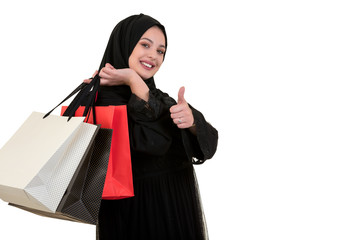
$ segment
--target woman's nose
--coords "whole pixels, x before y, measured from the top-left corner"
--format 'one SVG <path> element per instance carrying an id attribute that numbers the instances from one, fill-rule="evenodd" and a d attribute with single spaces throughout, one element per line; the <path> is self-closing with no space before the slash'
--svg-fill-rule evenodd
<path id="1" fill-rule="evenodd" d="M 156 49 L 154 50 L 149 51 L 148 56 L 150 58 L 155 60 L 158 56 L 157 51 Z"/>

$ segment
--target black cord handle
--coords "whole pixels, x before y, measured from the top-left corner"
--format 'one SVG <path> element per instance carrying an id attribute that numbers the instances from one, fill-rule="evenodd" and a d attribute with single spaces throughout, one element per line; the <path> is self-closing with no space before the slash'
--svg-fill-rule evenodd
<path id="1" fill-rule="evenodd" d="M 100 78 L 98 74 L 92 79 L 93 80 L 89 83 L 90 84 L 82 83 L 75 89 L 62 101 L 55 107 L 46 114 L 45 114 L 43 118 L 45 118 L 48 116 L 58 107 L 77 93 L 75 97 L 69 105 L 63 114 L 63 116 L 68 116 L 68 121 L 74 116 L 76 111 L 81 105 L 81 104 L 85 102 L 85 109 L 83 115 L 85 117 L 87 117 L 90 112 L 92 112 L 94 120 L 94 124 L 96 124 L 95 109 L 95 103 L 97 95 L 98 90 L 100 86 Z"/>

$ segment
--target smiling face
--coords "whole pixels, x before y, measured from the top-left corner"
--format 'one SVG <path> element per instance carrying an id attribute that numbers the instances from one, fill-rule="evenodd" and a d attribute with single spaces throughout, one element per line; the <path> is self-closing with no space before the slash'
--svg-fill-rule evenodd
<path id="1" fill-rule="evenodd" d="M 145 80 L 150 78 L 154 76 L 159 69 L 163 61 L 165 50 L 166 52 L 165 41 L 165 37 L 162 31 L 156 26 L 155 26 L 148 29 L 142 36 L 136 45 L 131 54 L 129 58 L 129 67 L 137 72 L 140 77 Z"/>

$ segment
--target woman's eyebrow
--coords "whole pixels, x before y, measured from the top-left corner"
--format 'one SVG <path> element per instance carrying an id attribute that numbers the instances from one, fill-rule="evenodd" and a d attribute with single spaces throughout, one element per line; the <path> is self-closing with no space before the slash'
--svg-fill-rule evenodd
<path id="1" fill-rule="evenodd" d="M 146 40 L 152 43 L 153 45 L 153 41 L 151 39 L 147 38 L 143 37 L 145 38 L 141 38 L 140 40 Z M 167 48 L 164 46 L 164 45 L 159 45 L 159 47 Z"/>

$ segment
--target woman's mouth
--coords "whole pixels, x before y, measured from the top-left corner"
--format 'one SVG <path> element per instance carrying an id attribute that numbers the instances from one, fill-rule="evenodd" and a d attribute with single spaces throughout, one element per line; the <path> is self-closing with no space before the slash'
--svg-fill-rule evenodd
<path id="1" fill-rule="evenodd" d="M 149 70 L 153 68 L 155 65 L 152 64 L 148 62 L 142 61 L 140 61 L 140 62 L 144 68 Z"/>

